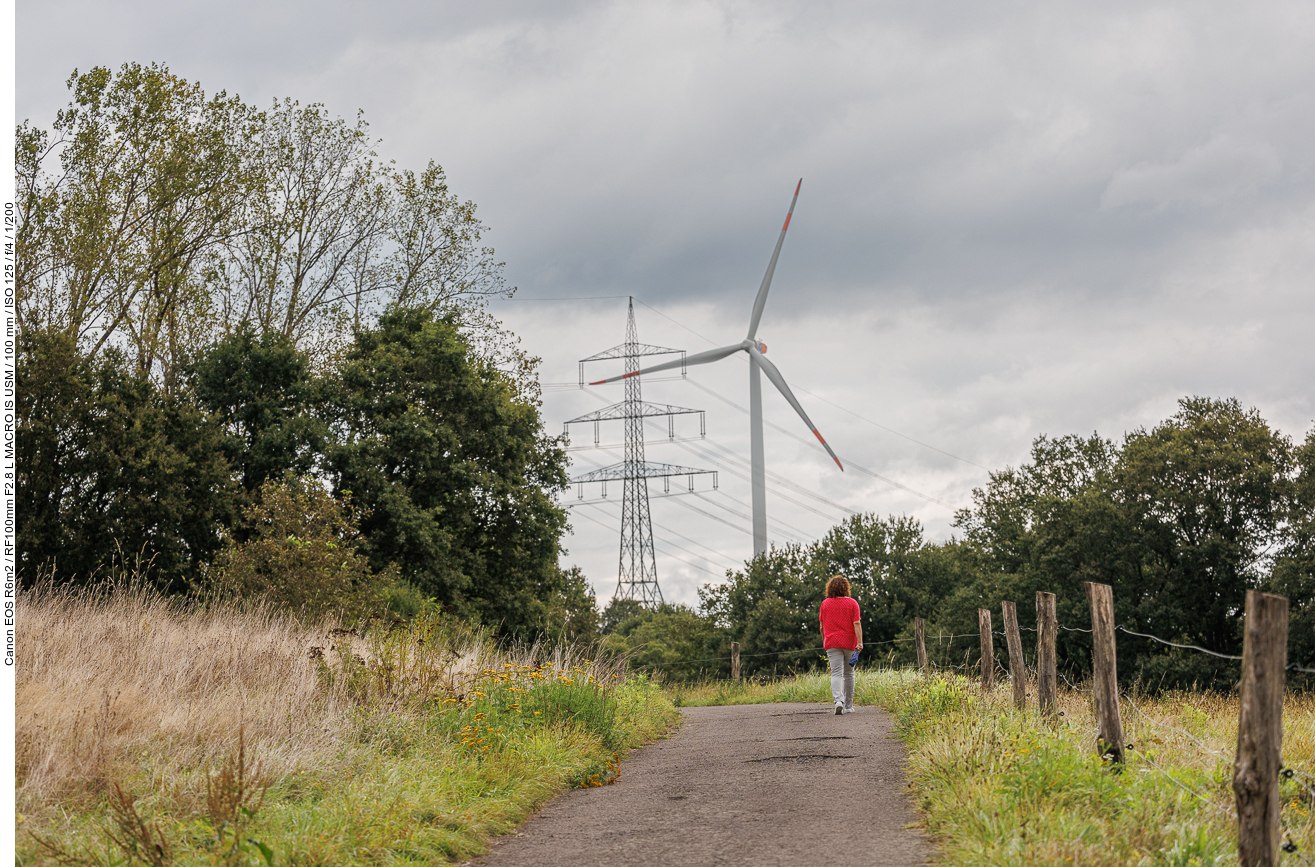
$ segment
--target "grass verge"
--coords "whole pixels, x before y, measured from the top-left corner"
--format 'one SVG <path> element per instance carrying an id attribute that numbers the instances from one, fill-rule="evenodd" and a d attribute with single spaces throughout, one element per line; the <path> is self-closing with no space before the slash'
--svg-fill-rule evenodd
<path id="1" fill-rule="evenodd" d="M 19 801 L 19 864 L 184 865 L 372 865 L 458 861 L 486 850 L 489 837 L 511 830 L 542 802 L 568 786 L 600 786 L 617 779 L 625 752 L 666 732 L 677 718 L 671 703 L 650 681 L 587 660 L 573 648 L 530 648 L 506 652 L 456 621 L 431 617 L 401 629 L 354 632 L 332 623 L 306 625 L 262 612 L 225 607 L 188 611 L 144 592 L 26 594 L 18 600 L 24 629 L 19 644 L 17 796 Z"/>
<path id="2" fill-rule="evenodd" d="M 909 751 L 907 778 L 924 825 L 950 865 L 1137 865 L 1141 867 L 1211 867 L 1236 864 L 1236 824 L 1231 779 L 1237 733 L 1238 699 L 1214 694 L 1179 693 L 1126 699 L 1122 710 L 1128 749 L 1126 767 L 1118 773 L 1095 754 L 1095 721 L 1088 695 L 1071 689 L 1060 691 L 1061 718 L 1051 725 L 1030 712 L 1014 711 L 1007 684 L 984 696 L 975 683 L 957 676 L 922 677 L 907 671 L 859 671 L 855 699 L 860 704 L 878 704 L 893 714 Z M 1284 838 L 1297 846 L 1297 853 L 1282 856 L 1296 866 L 1315 856 L 1315 695 L 1292 695 L 1284 706 L 1284 763 L 1295 775 L 1282 781 Z M 669 689 L 674 703 L 687 706 L 793 701 L 830 702 L 829 676 L 820 674 L 761 684 L 710 683 Z"/>

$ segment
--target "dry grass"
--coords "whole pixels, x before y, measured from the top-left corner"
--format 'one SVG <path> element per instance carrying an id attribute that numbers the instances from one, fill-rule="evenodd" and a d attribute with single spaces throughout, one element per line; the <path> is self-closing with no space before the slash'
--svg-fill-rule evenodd
<path id="1" fill-rule="evenodd" d="M 467 857 L 563 785 L 580 785 L 615 762 L 617 754 L 666 730 L 674 711 L 643 679 L 627 681 L 616 669 L 584 662 L 578 649 L 529 647 L 508 653 L 449 617 L 422 619 L 408 628 L 352 633 L 332 621 L 304 624 L 259 608 L 228 604 L 187 608 L 139 589 L 119 587 L 92 592 L 46 590 L 22 593 L 17 601 L 20 634 L 17 690 L 17 792 L 22 863 L 116 863 L 108 851 L 175 864 L 248 858 L 252 833 L 275 853 L 309 863 L 370 863 L 396 846 L 427 861 Z"/>
<path id="2" fill-rule="evenodd" d="M 984 697 L 970 681 L 934 679 L 924 683 L 910 677 L 885 689 L 911 744 L 910 780 L 918 791 L 929 829 L 942 839 L 949 863 L 967 865 L 1003 863 L 1122 865 L 1221 865 L 1235 863 L 1236 841 L 1232 765 L 1237 736 L 1238 698 L 1216 694 L 1181 693 L 1130 697 L 1122 705 L 1127 751 L 1125 768 L 1119 774 L 1096 755 L 1094 709 L 1088 692 L 1060 690 L 1061 721 L 1049 725 L 1032 713 L 1015 712 L 1005 686 Z M 1293 694 L 1285 704 L 1284 762 L 1298 772 L 1315 776 L 1315 698 Z M 1305 853 L 1315 847 L 1310 793 L 1295 780 L 1283 781 L 1285 835 Z M 941 710 L 928 714 L 928 704 Z"/>
<path id="3" fill-rule="evenodd" d="M 353 703 L 343 688 L 326 690 L 309 654 L 312 647 L 327 648 L 348 639 L 335 621 L 305 624 L 261 610 L 219 605 L 188 613 L 178 604 L 136 588 L 95 592 L 55 591 L 23 593 L 18 600 L 20 667 L 16 684 L 17 790 L 19 809 L 32 817 L 48 805 L 75 807 L 105 794 L 113 781 L 140 775 L 142 759 L 148 756 L 150 773 L 169 782 L 179 796 L 205 792 L 204 769 L 221 766 L 235 749 L 241 729 L 266 774 L 276 779 L 330 762 L 350 726 Z"/>
<path id="4" fill-rule="evenodd" d="M 927 828 L 941 845 L 944 863 L 952 865 L 1174 865 L 1200 867 L 1236 864 L 1236 823 L 1231 779 L 1237 738 L 1238 698 L 1219 694 L 1179 693 L 1130 697 L 1122 705 L 1126 741 L 1132 744 L 1123 773 L 1116 773 L 1095 754 L 1096 723 L 1089 693 L 1061 687 L 1058 706 L 1064 715 L 1054 724 L 1038 719 L 1033 696 L 1027 712 L 1015 712 L 1007 682 L 984 696 L 976 683 L 956 676 L 922 677 L 911 671 L 859 670 L 855 701 L 882 705 L 896 716 L 909 750 L 908 779 Z M 1298 853 L 1283 856 L 1294 864 L 1315 862 L 1315 789 L 1315 742 L 1315 695 L 1293 693 L 1285 702 L 1283 758 L 1295 776 L 1282 782 L 1284 837 L 1297 845 Z M 818 673 L 769 683 L 713 683 L 673 689 L 673 699 L 683 705 L 799 701 L 829 702 L 829 676 Z"/>

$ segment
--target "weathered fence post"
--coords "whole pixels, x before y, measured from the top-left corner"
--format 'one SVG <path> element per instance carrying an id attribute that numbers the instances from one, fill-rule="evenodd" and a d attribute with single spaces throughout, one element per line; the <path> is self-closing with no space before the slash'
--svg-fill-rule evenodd
<path id="1" fill-rule="evenodd" d="M 1288 600 L 1284 597 L 1252 590 L 1247 592 L 1241 684 L 1241 696 L 1238 741 L 1233 780 L 1238 816 L 1238 853 L 1241 867 L 1271 867 L 1278 864 L 1280 836 L 1280 807 L 1279 780 L 1288 624 Z"/>
<path id="2" fill-rule="evenodd" d="M 921 618 L 915 618 L 915 634 L 917 658 L 917 664 L 920 672 L 926 673 L 928 664 L 925 642 L 925 621 Z"/>
<path id="3" fill-rule="evenodd" d="M 730 646 L 731 648 L 731 675 L 733 680 L 739 681 L 741 677 L 739 642 L 732 642 Z"/>
<path id="4" fill-rule="evenodd" d="M 1124 747 L 1117 677 L 1115 628 L 1112 589 L 1110 585 L 1086 582 L 1085 586 L 1091 613 L 1093 648 L 1093 695 L 1095 699 L 1098 730 L 1097 751 L 1104 757 L 1121 764 L 1124 760 Z"/>
<path id="5" fill-rule="evenodd" d="M 1053 593 L 1038 591 L 1036 597 L 1038 643 L 1037 658 L 1037 686 L 1039 714 L 1045 718 L 1054 717 L 1057 713 L 1056 695 L 1057 691 L 1056 647 L 1057 633 L 1056 598 Z"/>
<path id="6" fill-rule="evenodd" d="M 1010 675 L 1014 704 L 1018 710 L 1024 710 L 1026 702 L 1026 693 L 1027 671 L 1023 654 L 1015 603 L 1007 601 L 1002 603 L 1002 607 L 1010 666 Z"/>
<path id="7" fill-rule="evenodd" d="M 981 646 L 981 687 L 984 692 L 992 691 L 994 684 L 994 666 L 993 637 L 990 610 L 979 608 L 978 612 L 979 630 Z"/>

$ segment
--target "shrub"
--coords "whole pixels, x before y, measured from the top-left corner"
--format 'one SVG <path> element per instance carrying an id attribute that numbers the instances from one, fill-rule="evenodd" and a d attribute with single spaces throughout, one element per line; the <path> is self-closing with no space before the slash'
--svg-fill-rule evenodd
<path id="1" fill-rule="evenodd" d="M 367 558 L 356 551 L 358 515 L 350 503 L 337 500 L 312 478 L 288 475 L 280 482 L 270 481 L 261 486 L 256 502 L 245 511 L 242 521 L 248 540 L 241 542 L 231 541 L 216 560 L 216 583 L 221 593 L 244 597 L 261 596 L 276 608 L 312 618 L 339 612 L 344 619 L 358 619 L 381 610 L 397 582 L 391 567 L 380 574 L 372 571 Z"/>

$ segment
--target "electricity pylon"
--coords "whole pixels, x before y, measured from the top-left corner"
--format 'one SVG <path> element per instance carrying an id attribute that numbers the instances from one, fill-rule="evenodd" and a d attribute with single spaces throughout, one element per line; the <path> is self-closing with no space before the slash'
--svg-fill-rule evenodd
<path id="1" fill-rule="evenodd" d="M 715 362 L 741 351 L 746 353 L 749 360 L 752 517 L 755 558 L 768 552 L 765 467 L 762 412 L 761 375 L 765 375 L 785 398 L 843 472 L 843 465 L 801 406 L 776 366 L 766 358 L 767 347 L 756 336 L 778 259 L 802 184 L 800 178 L 752 309 L 747 336 L 739 343 L 698 353 L 692 356 L 648 366 L 641 371 L 628 369 L 624 377 L 635 377 L 642 373 L 652 373 L 680 367 L 683 375 L 687 364 L 694 365 Z M 622 378 L 617 376 L 589 383 L 595 385 L 612 382 Z"/>
<path id="2" fill-rule="evenodd" d="M 567 421 L 563 428 L 568 432 L 571 424 L 591 423 L 595 425 L 594 443 L 598 444 L 598 426 L 601 421 L 625 420 L 624 461 L 583 474 L 571 480 L 579 486 L 581 499 L 585 483 L 601 482 L 603 498 L 607 497 L 607 482 L 620 480 L 623 484 L 622 515 L 618 580 L 615 599 L 636 599 L 650 607 L 662 604 L 663 598 L 658 582 L 648 494 L 648 478 L 663 478 L 665 491 L 670 492 L 670 478 L 686 476 L 690 492 L 694 490 L 694 475 L 711 474 L 716 488 L 717 472 L 669 464 L 649 462 L 645 459 L 644 421 L 650 418 L 667 417 L 669 435 L 674 439 L 674 417 L 678 415 L 699 414 L 701 434 L 705 432 L 704 411 L 665 404 L 645 403 L 640 395 L 639 358 L 647 355 L 678 354 L 684 356 L 684 351 L 638 343 L 632 298 L 629 305 L 625 343 L 581 360 L 581 385 L 584 363 L 621 358 L 625 360 L 625 397 L 623 402 Z"/>

